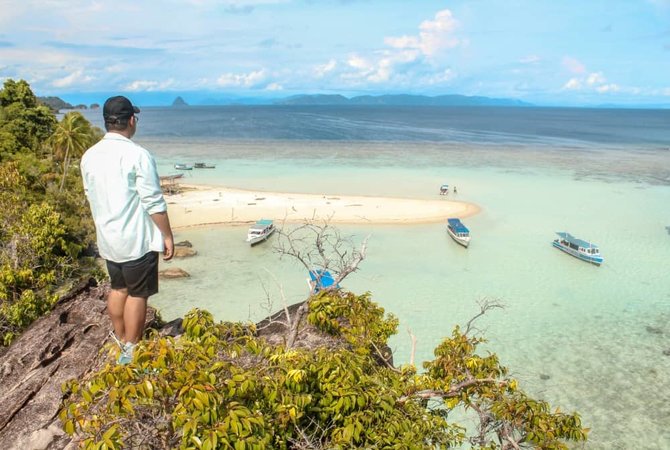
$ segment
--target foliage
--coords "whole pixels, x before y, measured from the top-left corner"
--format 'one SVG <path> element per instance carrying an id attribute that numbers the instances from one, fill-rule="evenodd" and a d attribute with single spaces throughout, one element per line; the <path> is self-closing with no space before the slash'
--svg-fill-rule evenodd
<path id="1" fill-rule="evenodd" d="M 196 309 L 184 319 L 184 334 L 180 339 L 154 337 L 140 344 L 133 363 L 127 366 L 109 365 L 84 380 L 71 380 L 64 385 L 65 399 L 59 416 L 67 433 L 77 437 L 84 448 L 278 449 L 363 448 L 430 449 L 458 446 L 469 440 L 473 448 L 513 448 L 507 438 L 514 439 L 518 448 L 563 449 L 567 441 L 587 438 L 578 416 L 549 412 L 548 405 L 526 397 L 494 355 L 480 356 L 475 352 L 481 339 L 467 337 L 458 329 L 437 348 L 435 360 L 426 363 L 426 373 L 418 375 L 410 366 L 400 369 L 378 364 L 368 344 L 384 345 L 398 323 L 370 300 L 370 296 L 331 291 L 311 298 L 308 320 L 327 333 L 341 336 L 349 344 L 334 348 L 292 348 L 271 345 L 255 336 L 254 326 L 237 323 L 214 323 L 211 314 Z M 468 438 L 465 428 L 448 420 L 451 412 L 458 407 L 487 411 L 494 424 Z M 429 406 L 428 399 L 439 399 L 440 406 Z M 498 429 L 509 430 L 508 434 L 497 433 Z"/>
<path id="2" fill-rule="evenodd" d="M 66 115 L 59 124 L 49 108 L 39 103 L 26 81 L 6 80 L 0 94 L 0 207 L 3 212 L 3 219 L 0 224 L 0 343 L 7 346 L 22 329 L 49 310 L 57 297 L 55 293 L 66 278 L 89 271 L 93 267 L 89 260 L 79 258 L 83 251 L 91 247 L 94 237 L 94 227 L 85 201 L 78 165 L 74 163 L 86 147 L 93 144 L 101 135 L 101 131 L 91 126 L 80 114 Z M 69 165 L 77 168 L 67 171 Z"/>
<path id="3" fill-rule="evenodd" d="M 49 143 L 54 152 L 54 159 L 63 164 L 63 174 L 59 191 L 62 191 L 67 177 L 67 172 L 72 158 L 78 159 L 83 155 L 84 151 L 98 141 L 100 136 L 96 134 L 91 124 L 78 112 L 68 112 L 58 124 L 54 132 L 49 139 Z"/>

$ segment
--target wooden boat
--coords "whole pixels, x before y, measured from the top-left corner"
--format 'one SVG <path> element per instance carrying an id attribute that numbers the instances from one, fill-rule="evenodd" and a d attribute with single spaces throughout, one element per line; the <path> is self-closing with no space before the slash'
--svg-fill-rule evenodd
<path id="1" fill-rule="evenodd" d="M 194 168 L 199 169 L 199 168 L 203 168 L 212 169 L 216 167 L 215 165 L 202 162 L 197 162 L 194 164 Z"/>
<path id="2" fill-rule="evenodd" d="M 273 224 L 273 220 L 265 219 L 261 219 L 251 226 L 248 231 L 246 242 L 249 242 L 251 246 L 255 245 L 259 243 L 268 239 L 276 230 Z"/>
<path id="3" fill-rule="evenodd" d="M 310 280 L 308 280 L 308 284 L 312 293 L 315 294 L 324 289 L 333 288 L 333 287 L 338 289 L 340 288 L 339 284 L 335 284 L 335 280 L 331 273 L 327 270 L 323 269 L 313 269 L 309 271 Z"/>
<path id="4" fill-rule="evenodd" d="M 593 264 L 599 266 L 604 262 L 604 258 L 600 254 L 598 246 L 590 242 L 579 239 L 566 232 L 557 232 L 558 238 L 553 241 L 552 245 L 566 253 L 579 259 Z"/>
<path id="5" fill-rule="evenodd" d="M 467 248 L 470 242 L 470 236 L 469 229 L 457 218 L 448 218 L 447 229 L 448 233 L 454 241 Z"/>
<path id="6" fill-rule="evenodd" d="M 174 165 L 174 168 L 178 170 L 192 170 L 194 166 L 186 164 L 182 163 L 179 163 Z"/>

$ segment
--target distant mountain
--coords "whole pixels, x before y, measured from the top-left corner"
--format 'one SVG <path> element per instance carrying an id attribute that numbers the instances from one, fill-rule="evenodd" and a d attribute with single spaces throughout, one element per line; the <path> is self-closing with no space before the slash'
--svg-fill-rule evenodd
<path id="1" fill-rule="evenodd" d="M 188 106 L 188 105 L 181 96 L 179 96 L 175 98 L 176 99 L 172 102 L 172 106 L 175 107 L 179 107 Z"/>
<path id="2" fill-rule="evenodd" d="M 433 97 L 420 95 L 398 94 L 397 95 L 359 96 L 348 98 L 341 95 L 299 95 L 277 100 L 273 103 L 280 105 L 374 105 L 397 106 L 533 106 L 532 104 L 515 99 L 493 98 L 478 96 L 450 95 L 433 96 Z"/>
<path id="3" fill-rule="evenodd" d="M 53 111 L 57 112 L 63 109 L 74 109 L 73 105 L 64 101 L 58 97 L 50 96 L 44 97 L 38 97 L 38 101 L 43 104 L 49 107 Z"/>

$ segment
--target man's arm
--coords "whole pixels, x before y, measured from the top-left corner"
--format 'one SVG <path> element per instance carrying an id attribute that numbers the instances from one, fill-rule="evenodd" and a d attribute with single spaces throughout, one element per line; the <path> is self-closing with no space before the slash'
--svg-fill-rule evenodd
<path id="1" fill-rule="evenodd" d="M 174 243 L 173 236 L 171 228 L 167 211 L 162 212 L 158 212 L 150 215 L 151 218 L 156 225 L 159 229 L 162 235 L 164 243 L 164 248 L 163 259 L 166 261 L 170 260 L 174 255 Z"/>

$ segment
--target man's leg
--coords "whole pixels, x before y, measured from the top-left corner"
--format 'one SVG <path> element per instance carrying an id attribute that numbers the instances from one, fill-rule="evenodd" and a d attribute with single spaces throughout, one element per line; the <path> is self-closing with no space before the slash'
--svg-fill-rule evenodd
<path id="1" fill-rule="evenodd" d="M 124 342 L 137 343 L 143 336 L 146 317 L 147 305 L 147 298 L 142 297 L 128 296 L 127 301 L 126 299 L 123 315 L 125 330 Z"/>
<path id="2" fill-rule="evenodd" d="M 127 330 L 124 320 L 124 311 L 126 307 L 128 296 L 128 291 L 125 289 L 112 289 L 108 295 L 107 300 L 107 307 L 108 313 L 113 325 L 115 335 L 121 342 L 125 342 Z"/>

